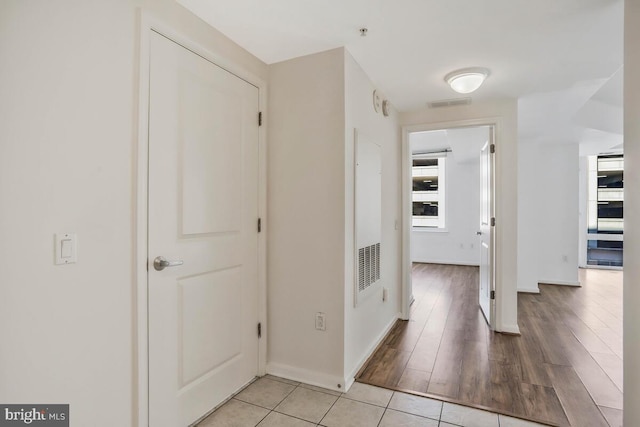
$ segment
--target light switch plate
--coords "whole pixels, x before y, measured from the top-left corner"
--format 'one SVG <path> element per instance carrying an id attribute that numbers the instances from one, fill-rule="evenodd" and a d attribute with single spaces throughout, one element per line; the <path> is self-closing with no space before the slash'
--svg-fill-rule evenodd
<path id="1" fill-rule="evenodd" d="M 76 234 L 70 233 L 59 233 L 55 235 L 55 265 L 77 263 L 77 238 Z"/>

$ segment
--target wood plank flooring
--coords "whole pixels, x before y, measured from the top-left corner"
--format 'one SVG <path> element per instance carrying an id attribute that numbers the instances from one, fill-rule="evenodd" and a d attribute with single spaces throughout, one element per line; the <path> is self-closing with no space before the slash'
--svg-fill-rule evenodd
<path id="1" fill-rule="evenodd" d="M 357 376 L 357 381 L 388 388 L 421 394 L 558 426 L 618 427 L 622 425 L 622 271 L 580 270 L 581 287 L 540 285 L 541 294 L 518 294 L 518 318 L 521 336 L 491 333 L 478 306 L 478 267 L 429 264 L 414 264 L 412 274 L 415 301 L 411 308 L 410 321 L 398 321 L 389 334 Z"/>

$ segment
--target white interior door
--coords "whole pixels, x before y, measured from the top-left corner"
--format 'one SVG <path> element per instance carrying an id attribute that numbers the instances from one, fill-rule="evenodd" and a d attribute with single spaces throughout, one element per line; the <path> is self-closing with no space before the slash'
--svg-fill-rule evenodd
<path id="1" fill-rule="evenodd" d="M 495 318 L 494 253 L 494 227 L 492 223 L 494 216 L 494 212 L 493 151 L 492 146 L 493 131 L 491 128 L 490 133 L 490 140 L 483 145 L 480 155 L 480 229 L 478 232 L 480 239 L 479 245 L 481 253 L 480 257 L 479 286 L 479 304 L 486 319 L 491 328 L 495 328 Z"/>
<path id="2" fill-rule="evenodd" d="M 257 261 L 258 257 L 257 221 L 258 213 L 258 89 L 254 86 L 159 34 L 152 32 L 150 47 L 148 237 L 149 365 L 149 420 L 152 427 L 188 426 L 257 375 L 258 364 L 257 307 L 258 283 Z M 181 265 L 169 266 L 159 271 L 154 267 L 154 259 L 161 256 L 170 261 L 182 261 Z"/>

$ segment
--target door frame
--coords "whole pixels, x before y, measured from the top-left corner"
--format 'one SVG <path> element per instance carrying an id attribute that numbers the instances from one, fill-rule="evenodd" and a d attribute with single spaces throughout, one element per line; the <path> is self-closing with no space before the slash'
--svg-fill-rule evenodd
<path id="1" fill-rule="evenodd" d="M 132 249 L 133 261 L 133 308 L 134 312 L 133 339 L 133 394 L 132 392 L 134 425 L 141 426 L 149 426 L 149 396 L 148 383 L 149 379 L 148 348 L 148 277 L 147 264 L 148 242 L 147 230 L 148 224 L 148 206 L 147 202 L 149 146 L 148 135 L 149 91 L 150 35 L 152 31 L 162 35 L 245 81 L 258 88 L 259 94 L 259 110 L 265 113 L 267 105 L 267 83 L 262 79 L 249 72 L 238 64 L 208 49 L 166 24 L 158 20 L 146 11 L 138 8 L 138 62 L 136 71 L 138 75 L 137 100 L 137 109 L 134 113 L 135 132 L 132 164 L 134 183 L 132 202 L 134 206 L 132 224 L 134 240 Z M 267 323 L 266 247 L 268 227 L 266 203 L 267 183 L 267 159 L 266 146 L 267 126 L 264 122 L 258 129 L 259 140 L 258 157 L 258 215 L 261 219 L 262 229 L 258 236 L 258 320 L 262 325 L 262 335 L 258 342 L 258 358 L 257 375 L 261 376 L 266 373 Z"/>
<path id="2" fill-rule="evenodd" d="M 487 126 L 493 126 L 493 142 L 497 148 L 493 162 L 494 167 L 492 171 L 494 185 L 492 202 L 496 207 L 500 198 L 498 182 L 500 174 L 497 158 L 500 152 L 499 148 L 501 139 L 502 119 L 498 117 L 488 117 L 484 118 L 437 122 L 402 126 L 402 148 L 401 183 L 402 205 L 402 229 L 401 270 L 402 274 L 401 311 L 401 319 L 409 320 L 412 295 L 412 268 L 411 249 L 412 213 L 411 204 L 412 198 L 411 153 L 409 141 L 409 134 L 414 132 L 429 131 L 466 127 Z M 491 322 L 496 331 L 501 331 L 500 327 L 502 315 L 501 306 L 498 302 L 502 299 L 502 288 L 498 273 L 497 245 L 500 222 L 498 218 L 492 231 L 492 237 L 493 247 L 489 249 L 494 253 L 492 264 L 493 279 L 495 290 L 495 299 L 493 303 L 495 307 L 494 318 Z"/>

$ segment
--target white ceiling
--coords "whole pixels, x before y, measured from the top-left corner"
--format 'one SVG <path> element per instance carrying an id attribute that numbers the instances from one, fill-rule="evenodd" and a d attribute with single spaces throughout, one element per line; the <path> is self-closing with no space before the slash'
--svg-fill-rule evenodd
<path id="1" fill-rule="evenodd" d="M 621 109 L 621 70 L 623 55 L 623 0 L 267 0 L 176 0 L 268 64 L 341 46 L 345 46 L 383 94 L 400 112 L 426 108 L 426 102 L 461 97 L 447 86 L 443 79 L 444 75 L 458 68 L 480 66 L 490 68 L 491 75 L 480 89 L 472 95 L 473 100 L 515 96 L 526 113 L 519 114 L 524 124 L 524 138 L 539 138 L 548 143 L 548 133 L 561 137 L 578 138 L 590 124 L 572 122 L 580 109 L 590 100 Z M 555 122 L 544 131 L 538 130 L 546 124 L 534 118 L 538 117 Z M 529 117 L 521 117 L 538 108 L 546 109 Z M 368 27 L 367 37 L 361 37 L 358 29 Z"/>

